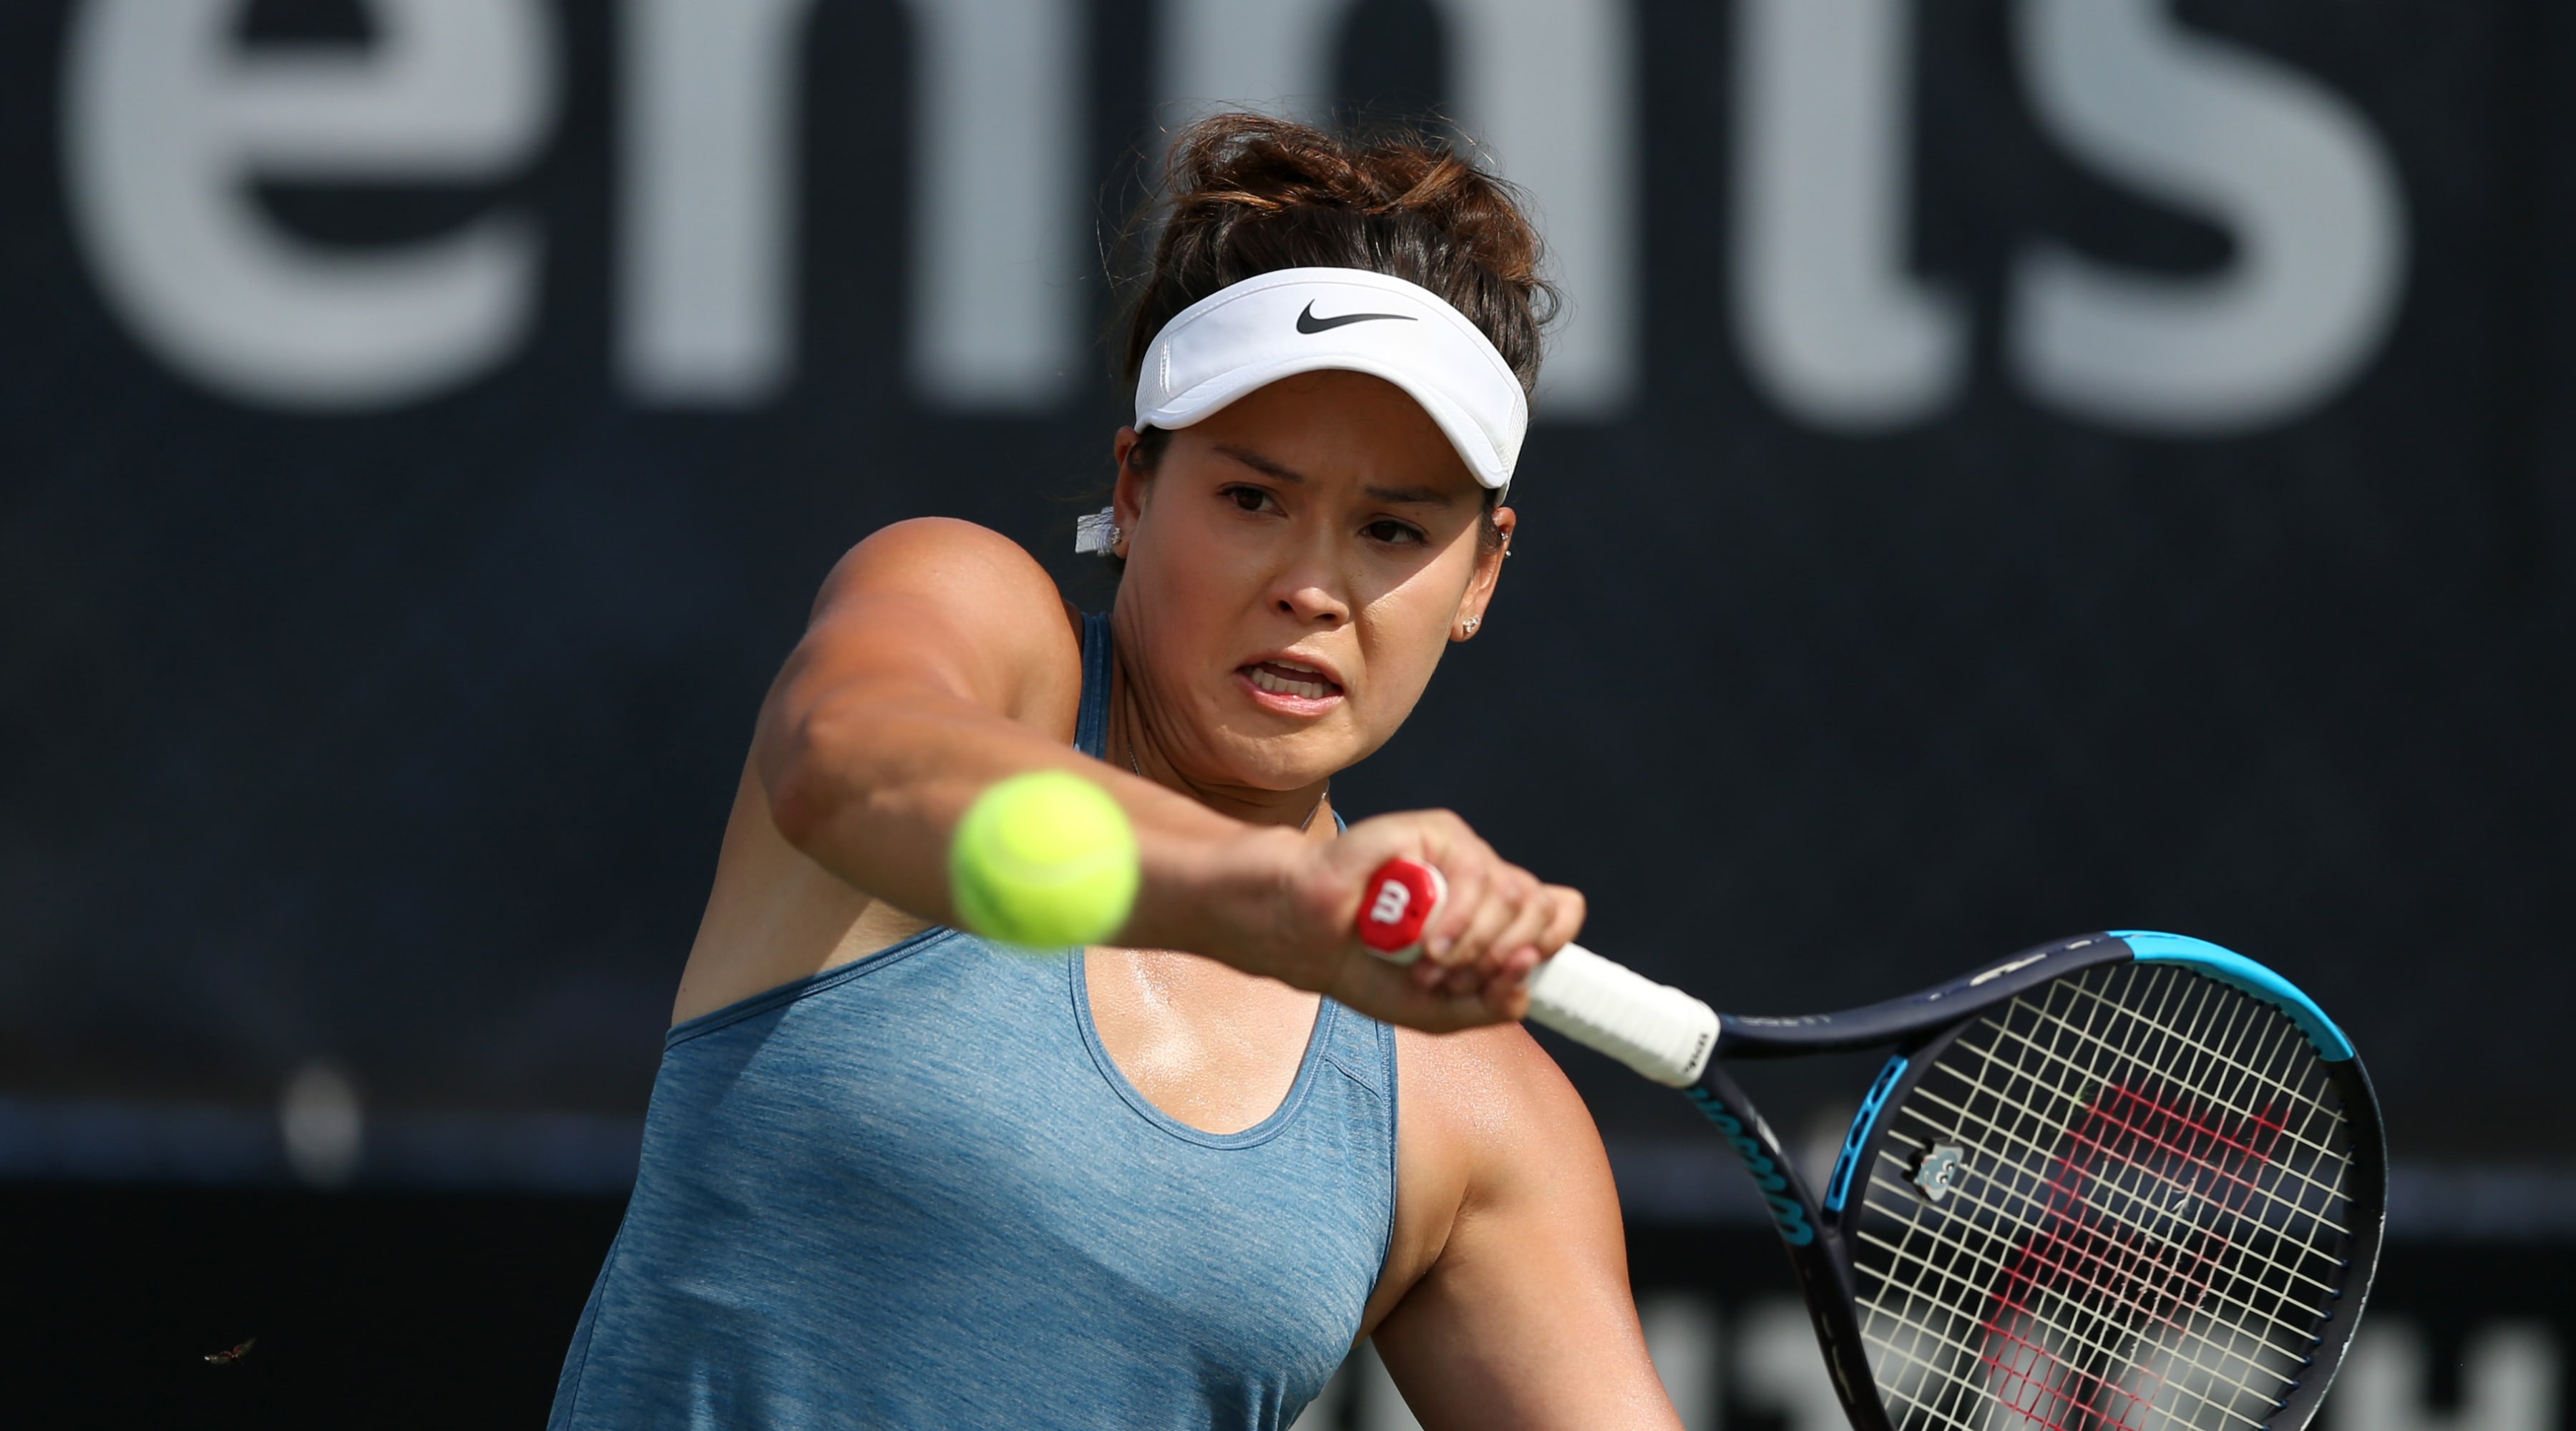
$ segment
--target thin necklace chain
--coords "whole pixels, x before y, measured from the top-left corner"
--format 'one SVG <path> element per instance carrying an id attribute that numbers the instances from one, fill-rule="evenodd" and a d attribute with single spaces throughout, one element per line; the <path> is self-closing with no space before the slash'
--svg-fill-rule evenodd
<path id="1" fill-rule="evenodd" d="M 1318 800 L 1298 826 L 1299 833 L 1305 833 L 1329 796 L 1329 777 L 1323 791 L 1319 792 Z M 1131 769 L 1139 778 L 1143 778 L 1131 733 L 1125 743 Z"/>

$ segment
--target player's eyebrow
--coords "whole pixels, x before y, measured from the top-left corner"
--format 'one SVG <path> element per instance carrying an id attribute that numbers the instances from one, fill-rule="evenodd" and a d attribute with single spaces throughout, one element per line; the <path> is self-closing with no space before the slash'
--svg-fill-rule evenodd
<path id="1" fill-rule="evenodd" d="M 1393 505 L 1417 505 L 1447 508 L 1455 505 L 1455 496 L 1436 488 L 1425 486 L 1398 487 L 1369 485 L 1362 490 L 1372 500 Z M 1219 445 L 1216 449 L 1219 453 L 1275 479 L 1297 485 L 1307 485 L 1309 479 L 1302 473 L 1247 449 L 1230 445 Z"/>
<path id="2" fill-rule="evenodd" d="M 1374 500 L 1393 505 L 1425 505 L 1447 508 L 1456 505 L 1455 496 L 1430 487 L 1385 487 L 1372 485 L 1364 488 L 1365 493 Z"/>
<path id="3" fill-rule="evenodd" d="M 1216 449 L 1219 453 L 1276 479 L 1301 486 L 1307 484 L 1308 478 L 1302 473 L 1247 449 L 1230 445 L 1219 445 Z"/>

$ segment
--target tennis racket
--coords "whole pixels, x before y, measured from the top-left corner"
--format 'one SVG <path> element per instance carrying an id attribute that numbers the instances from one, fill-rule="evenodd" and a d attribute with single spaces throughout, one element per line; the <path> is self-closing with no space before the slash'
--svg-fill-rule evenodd
<path id="1" fill-rule="evenodd" d="M 2385 1212 L 2385 1148 L 2375 1095 L 2350 1043 L 2320 1008 L 2279 975 L 2233 952 L 2185 936 L 2126 930 L 2041 945 L 1936 987 L 1861 1009 L 1788 1018 L 1734 1017 L 1570 943 L 1529 977 L 1531 1018 L 1686 1093 L 1744 1162 L 1790 1255 L 1835 1386 L 1855 1431 L 2303 1431 L 2347 1349 L 2376 1264 Z M 1892 1052 L 1863 1097 L 1819 1198 L 1725 1068 L 1726 1063 L 1880 1047 Z M 1374 874 L 1359 919 L 1362 940 L 1388 957 L 1409 960 L 1446 887 L 1432 867 L 1398 859 Z"/>

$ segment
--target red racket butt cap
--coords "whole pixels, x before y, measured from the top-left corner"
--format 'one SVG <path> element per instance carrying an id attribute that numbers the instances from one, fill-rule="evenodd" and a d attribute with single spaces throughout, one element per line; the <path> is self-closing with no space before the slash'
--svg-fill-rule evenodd
<path id="1" fill-rule="evenodd" d="M 1359 937 L 1371 950 L 1398 962 L 1409 962 L 1419 954 L 1424 932 L 1446 895 L 1446 881 L 1437 868 L 1419 861 L 1399 857 L 1384 864 L 1370 877 L 1357 920 Z"/>

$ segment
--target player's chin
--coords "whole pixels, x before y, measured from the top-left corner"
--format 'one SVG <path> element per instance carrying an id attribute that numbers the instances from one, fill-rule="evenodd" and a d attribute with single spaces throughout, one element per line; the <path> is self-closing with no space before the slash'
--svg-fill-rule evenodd
<path id="1" fill-rule="evenodd" d="M 1255 729 L 1236 727 L 1240 740 L 1235 760 L 1245 781 L 1266 789 L 1285 791 L 1305 787 L 1358 763 L 1374 746 L 1352 722 L 1337 718 L 1285 728 Z"/>

